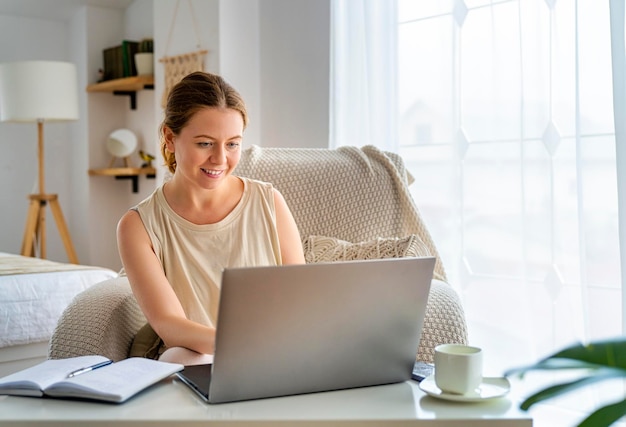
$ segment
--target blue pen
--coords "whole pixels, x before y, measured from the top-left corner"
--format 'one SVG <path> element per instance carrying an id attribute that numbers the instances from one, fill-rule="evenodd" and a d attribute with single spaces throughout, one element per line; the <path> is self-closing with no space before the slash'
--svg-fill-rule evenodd
<path id="1" fill-rule="evenodd" d="M 99 363 L 86 367 L 76 370 L 68 374 L 67 378 L 71 378 L 87 372 L 93 371 L 94 370 L 108 365 L 113 363 L 112 360 L 108 360 L 103 362 Z"/>

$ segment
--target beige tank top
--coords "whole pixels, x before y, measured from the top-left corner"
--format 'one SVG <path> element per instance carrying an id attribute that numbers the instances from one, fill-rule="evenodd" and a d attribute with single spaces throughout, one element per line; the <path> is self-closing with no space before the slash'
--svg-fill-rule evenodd
<path id="1" fill-rule="evenodd" d="M 226 267 L 281 265 L 280 250 L 276 222 L 273 188 L 271 184 L 245 178 L 241 178 L 244 184 L 243 196 L 235 208 L 220 222 L 213 224 L 199 225 L 191 223 L 174 212 L 167 203 L 163 193 L 163 185 L 156 189 L 153 194 L 135 207 L 141 218 L 167 278 L 179 299 L 188 318 L 202 324 L 215 327 L 216 325 L 222 270 Z"/>

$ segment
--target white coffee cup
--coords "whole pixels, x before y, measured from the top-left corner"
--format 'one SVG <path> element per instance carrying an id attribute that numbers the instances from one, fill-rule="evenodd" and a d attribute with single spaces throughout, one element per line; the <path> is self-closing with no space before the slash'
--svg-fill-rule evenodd
<path id="1" fill-rule="evenodd" d="M 444 392 L 456 394 L 467 394 L 478 388 L 482 381 L 482 350 L 476 347 L 458 344 L 443 344 L 435 347 L 434 363 L 435 365 L 435 382 L 438 388 Z"/>

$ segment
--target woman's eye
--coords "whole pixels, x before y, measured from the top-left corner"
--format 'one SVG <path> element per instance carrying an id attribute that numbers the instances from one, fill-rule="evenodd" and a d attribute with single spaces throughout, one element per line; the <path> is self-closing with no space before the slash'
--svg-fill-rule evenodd
<path id="1" fill-rule="evenodd" d="M 232 149 L 235 149 L 239 147 L 240 145 L 240 143 L 238 142 L 230 142 L 229 144 L 228 142 L 228 147 Z"/>
<path id="2" fill-rule="evenodd" d="M 200 142 L 197 144 L 201 147 L 209 147 L 213 144 L 210 142 Z"/>

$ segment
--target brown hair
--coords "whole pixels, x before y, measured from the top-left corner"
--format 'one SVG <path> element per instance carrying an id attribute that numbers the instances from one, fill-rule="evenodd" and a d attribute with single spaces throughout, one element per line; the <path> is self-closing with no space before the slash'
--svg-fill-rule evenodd
<path id="1" fill-rule="evenodd" d="M 160 147 L 164 162 L 172 174 L 176 168 L 175 155 L 167 149 L 164 134 L 164 127 L 168 128 L 177 136 L 195 113 L 204 108 L 216 107 L 233 109 L 239 112 L 243 118 L 244 130 L 247 125 L 248 119 L 245 104 L 241 95 L 220 76 L 204 72 L 195 72 L 186 76 L 174 86 L 168 96 L 164 114 L 164 119 L 160 127 Z"/>

